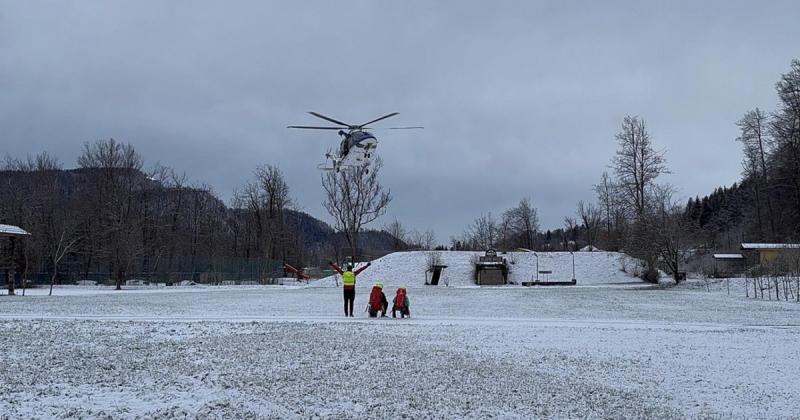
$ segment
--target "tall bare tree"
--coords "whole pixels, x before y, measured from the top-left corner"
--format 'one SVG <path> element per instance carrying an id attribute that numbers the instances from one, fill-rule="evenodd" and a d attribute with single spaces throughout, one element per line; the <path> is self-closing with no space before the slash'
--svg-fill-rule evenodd
<path id="1" fill-rule="evenodd" d="M 773 157 L 778 182 L 777 186 L 781 191 L 785 191 L 784 207 L 790 222 L 786 224 L 792 237 L 798 238 L 797 232 L 800 228 L 800 60 L 792 60 L 790 71 L 782 75 L 781 80 L 776 83 L 776 89 L 780 102 L 779 108 L 774 114 L 770 128 L 771 136 L 774 141 L 774 148 Z"/>
<path id="2" fill-rule="evenodd" d="M 747 112 L 737 123 L 740 130 L 740 135 L 736 140 L 742 143 L 744 155 L 743 164 L 745 177 L 753 180 L 752 184 L 755 196 L 755 206 L 758 226 L 759 236 L 763 235 L 762 208 L 764 200 L 767 205 L 769 228 L 769 240 L 775 240 L 776 233 L 774 211 L 771 197 L 768 188 L 769 182 L 767 164 L 767 157 L 771 152 L 773 143 L 768 133 L 769 124 L 768 116 L 759 109 L 755 109 Z"/>
<path id="3" fill-rule="evenodd" d="M 612 233 L 612 228 L 614 224 L 615 217 L 615 213 L 617 209 L 616 190 L 614 183 L 608 173 L 604 171 L 598 184 L 594 185 L 594 190 L 597 195 L 599 205 L 602 209 L 606 232 L 605 233 L 605 249 L 612 250 L 617 250 L 614 236 Z"/>
<path id="4" fill-rule="evenodd" d="M 84 143 L 83 153 L 78 157 L 78 163 L 84 170 L 95 172 L 100 176 L 92 177 L 95 192 L 102 200 L 89 203 L 90 217 L 97 217 L 99 230 L 90 233 L 98 235 L 93 243 L 97 247 L 94 251 L 107 259 L 113 269 L 117 289 L 120 289 L 128 274 L 133 268 L 136 258 L 142 254 L 141 238 L 141 206 L 140 197 L 145 179 L 142 173 L 143 160 L 131 144 L 118 142 L 113 139 Z"/>
<path id="5" fill-rule="evenodd" d="M 390 191 L 381 185 L 378 177 L 383 164 L 379 156 L 367 165 L 337 172 L 333 170 L 322 174 L 322 185 L 326 193 L 323 205 L 335 221 L 335 228 L 344 233 L 346 239 L 351 250 L 351 257 L 355 258 L 359 244 L 359 236 L 364 226 L 374 221 L 385 213 L 391 200 Z"/>
<path id="6" fill-rule="evenodd" d="M 256 169 L 256 181 L 261 190 L 264 219 L 261 221 L 265 224 L 267 255 L 270 259 L 286 260 L 290 240 L 285 217 L 285 211 L 292 203 L 289 193 L 289 188 L 280 169 L 276 166 L 266 165 Z"/>
<path id="7" fill-rule="evenodd" d="M 617 178 L 617 184 L 620 189 L 621 197 L 632 211 L 637 219 L 642 217 L 646 211 L 649 189 L 653 187 L 655 181 L 658 176 L 668 172 L 663 154 L 653 148 L 652 140 L 643 118 L 626 116 L 623 121 L 621 130 L 616 136 L 618 147 L 616 154 L 612 160 L 612 165 Z"/>

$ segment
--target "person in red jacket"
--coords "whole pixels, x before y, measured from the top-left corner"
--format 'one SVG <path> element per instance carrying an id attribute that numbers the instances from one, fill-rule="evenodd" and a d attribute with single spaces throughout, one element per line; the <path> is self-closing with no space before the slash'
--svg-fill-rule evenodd
<path id="1" fill-rule="evenodd" d="M 407 296 L 407 292 L 405 288 L 398 288 L 396 294 L 395 298 L 393 300 L 392 317 L 395 318 L 396 316 L 396 312 L 399 311 L 401 315 L 401 319 L 407 316 L 410 318 L 410 302 Z"/>
<path id="2" fill-rule="evenodd" d="M 381 317 L 385 317 L 388 305 L 388 302 L 385 295 L 382 290 L 384 285 L 381 283 L 376 283 L 373 287 L 370 296 L 369 300 L 368 309 L 369 317 L 376 318 L 379 311 L 381 313 Z"/>
<path id="3" fill-rule="evenodd" d="M 357 270 L 353 271 L 353 265 L 349 262 L 347 266 L 347 271 L 342 270 L 338 265 L 330 261 L 329 264 L 336 272 L 342 276 L 343 282 L 343 291 L 345 316 L 353 317 L 353 310 L 355 295 L 356 276 L 372 264 L 368 263 Z"/>

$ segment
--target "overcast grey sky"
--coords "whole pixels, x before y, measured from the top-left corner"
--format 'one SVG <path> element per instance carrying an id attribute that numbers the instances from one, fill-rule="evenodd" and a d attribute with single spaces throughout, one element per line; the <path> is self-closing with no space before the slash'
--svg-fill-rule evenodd
<path id="1" fill-rule="evenodd" d="M 304 112 L 313 110 L 356 124 L 396 110 L 401 113 L 386 125 L 424 125 L 426 130 L 377 132 L 384 161 L 383 182 L 395 195 L 389 213 L 375 227 L 394 217 L 419 230 L 434 228 L 441 243 L 464 229 L 477 215 L 490 211 L 497 215 L 526 195 L 534 200 L 545 228 L 561 227 L 564 216 L 573 214 L 577 201 L 594 199 L 592 188 L 615 151 L 614 135 L 626 113 L 645 117 L 657 146 L 664 149 L 673 174 L 664 178 L 689 197 L 738 180 L 741 168 L 735 121 L 751 107 L 772 110 L 776 103 L 773 86 L 792 59 L 800 57 L 800 1 L 712 2 L 356 1 L 72 1 L 0 1 L 0 153 L 20 157 L 47 149 L 72 168 L 83 142 L 112 137 L 134 144 L 150 165 L 158 161 L 184 172 L 193 180 L 211 185 L 226 201 L 258 164 L 277 164 L 284 170 L 294 198 L 307 211 L 326 220 L 317 165 L 338 138 L 334 132 L 289 131 L 285 125 L 319 123 Z"/>

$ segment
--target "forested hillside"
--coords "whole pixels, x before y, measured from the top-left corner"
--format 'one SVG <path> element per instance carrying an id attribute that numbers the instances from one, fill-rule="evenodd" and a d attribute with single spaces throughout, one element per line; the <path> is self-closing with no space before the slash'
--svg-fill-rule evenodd
<path id="1" fill-rule="evenodd" d="M 154 277 L 162 280 L 194 279 L 202 273 L 214 273 L 220 279 L 256 279 L 271 275 L 280 275 L 283 261 L 298 266 L 323 263 L 338 256 L 346 241 L 327 224 L 297 209 L 291 199 L 288 187 L 279 169 L 269 166 L 258 168 L 253 179 L 237 190 L 229 207 L 208 186 L 189 182 L 185 176 L 161 165 L 145 171 L 142 158 L 131 145 L 109 140 L 86 144 L 77 169 L 62 169 L 60 163 L 46 152 L 23 160 L 7 157 L 0 174 L 0 222 L 22 226 L 33 235 L 14 251 L 15 264 L 30 278 L 42 281 L 54 276 L 58 280 L 115 278 L 119 283 L 134 276 Z M 388 250 L 395 241 L 385 232 L 365 231 L 360 238 L 361 248 Z"/>

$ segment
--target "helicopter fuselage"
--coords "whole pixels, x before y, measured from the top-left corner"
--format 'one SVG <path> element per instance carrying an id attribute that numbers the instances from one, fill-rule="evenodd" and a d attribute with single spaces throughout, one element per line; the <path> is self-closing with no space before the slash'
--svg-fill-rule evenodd
<path id="1" fill-rule="evenodd" d="M 334 160 L 334 165 L 340 168 L 365 166 L 371 160 L 378 142 L 374 135 L 366 131 L 356 130 L 348 133 L 340 132 L 344 137 L 341 141 L 338 154 L 338 158 Z"/>

